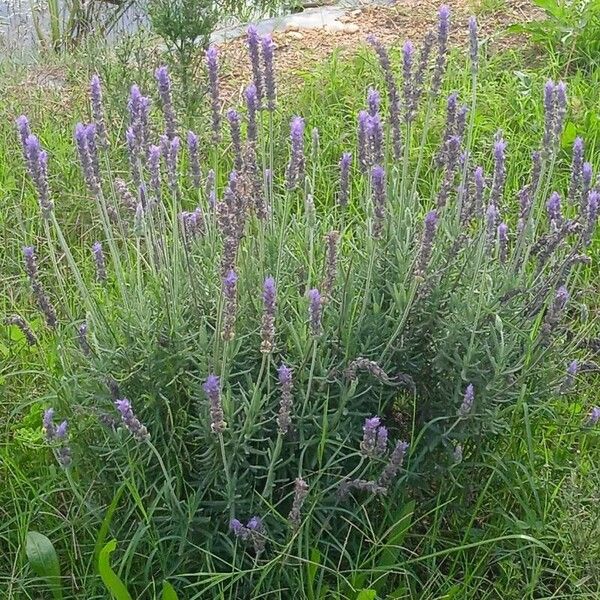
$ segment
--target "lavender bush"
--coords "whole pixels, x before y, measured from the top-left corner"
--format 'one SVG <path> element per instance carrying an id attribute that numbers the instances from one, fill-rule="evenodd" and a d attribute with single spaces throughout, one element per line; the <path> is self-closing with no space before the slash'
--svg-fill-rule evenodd
<path id="1" fill-rule="evenodd" d="M 556 187 L 557 147 L 568 108 L 565 84 L 549 82 L 545 91 L 547 122 L 529 174 L 518 191 L 505 187 L 510 164 L 510 139 L 479 140 L 489 148 L 492 170 L 472 163 L 472 99 L 440 99 L 447 62 L 449 8 L 441 7 L 437 34 L 428 35 L 421 50 L 405 44 L 401 83 L 381 42 L 370 39 L 384 72 L 385 89 L 368 91 L 353 145 L 332 165 L 322 164 L 316 142 L 311 155 L 307 131 L 319 126 L 276 106 L 273 41 L 251 30 L 252 81 L 244 93 L 246 106 L 228 110 L 219 98 L 217 49 L 207 50 L 212 124 L 195 127 L 210 132 L 209 142 L 190 132 L 186 152 L 179 137 L 166 68 L 156 71 L 162 116 L 145 125 L 135 116 L 120 149 L 102 114 L 100 80 L 92 81 L 92 124 L 76 127 L 76 151 L 105 238 L 94 243 L 87 267 L 71 251 L 61 231 L 59 191 L 47 181 L 53 165 L 23 118 L 18 122 L 27 168 L 40 202 L 40 219 L 55 231 L 37 247 L 24 250 L 33 307 L 40 311 L 49 331 L 32 331 L 23 318 L 12 318 L 32 345 L 40 335 L 57 335 L 65 346 L 64 373 L 50 414 L 69 421 L 68 447 L 48 417 L 45 431 L 61 439 L 59 462 L 87 493 L 92 513 L 105 505 L 125 482 L 131 490 L 113 533 L 119 540 L 136 538 L 142 502 L 158 536 L 137 546 L 140 555 L 157 549 L 165 575 L 199 572 L 187 582 L 204 586 L 207 568 L 233 573 L 252 565 L 283 573 L 293 564 L 295 543 L 322 543 L 332 564 L 343 564 L 347 550 L 335 542 L 341 538 L 355 552 L 365 541 L 360 529 L 350 526 L 357 504 L 385 529 L 395 522 L 386 507 L 427 495 L 427 487 L 459 461 L 476 460 L 478 452 L 509 427 L 512 407 L 576 388 L 583 335 L 573 315 L 582 301 L 576 283 L 596 227 L 598 191 L 584 182 L 584 146 L 577 141 L 568 190 Z M 63 254 L 80 303 L 52 303 L 41 283 L 35 257 Z M 425 166 L 419 139 L 433 128 L 433 107 L 447 105 L 447 119 L 433 164 Z M 276 110 L 291 124 L 285 160 L 276 160 L 271 131 Z M 316 172 L 329 169 L 332 198 L 314 200 Z M 477 54 L 476 22 L 470 22 L 473 99 L 481 60 Z M 112 171 L 117 152 L 128 153 L 130 176 Z M 423 194 L 419 182 L 426 168 L 434 174 L 434 192 Z M 250 577 L 239 584 L 238 597 L 252 597 Z M 585 427 L 597 424 L 597 409 L 591 408 Z M 137 89 L 129 105 L 144 105 Z"/>

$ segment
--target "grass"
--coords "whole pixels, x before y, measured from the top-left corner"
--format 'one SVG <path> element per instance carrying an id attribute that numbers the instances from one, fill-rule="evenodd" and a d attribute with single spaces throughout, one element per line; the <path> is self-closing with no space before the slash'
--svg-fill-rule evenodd
<path id="1" fill-rule="evenodd" d="M 112 565 L 125 582 L 135 582 L 141 598 L 158 598 L 164 573 L 175 583 L 187 583 L 182 598 L 247 597 L 242 575 L 249 575 L 264 597 L 369 598 L 373 589 L 382 597 L 436 599 L 600 598 L 599 433 L 581 430 L 581 419 L 587 408 L 597 403 L 597 374 L 591 372 L 574 396 L 522 397 L 501 412 L 502 425 L 495 436 L 481 440 L 481 447 L 468 447 L 463 462 L 448 468 L 440 478 L 416 477 L 416 490 L 384 505 L 383 523 L 392 525 L 384 529 L 360 502 L 344 513 L 343 522 L 360 531 L 364 543 L 348 547 L 331 532 L 307 540 L 298 551 L 287 549 L 293 569 L 283 560 L 255 573 L 209 555 L 207 571 L 188 578 L 163 556 L 154 557 L 148 548 L 165 543 L 147 515 L 169 515 L 161 505 L 158 483 L 156 504 L 150 505 L 139 494 L 137 477 L 125 478 L 121 493 L 135 498 L 127 507 L 137 524 L 128 539 L 123 539 Z M 41 347 L 29 350 L 16 330 L 4 328 L 0 334 L 3 439 L 0 449 L 0 475 L 7 483 L 0 492 L 0 588 L 8 598 L 44 598 L 46 586 L 29 568 L 23 548 L 27 530 L 42 531 L 55 543 L 71 598 L 108 598 L 96 572 L 96 553 L 108 536 L 101 526 L 111 497 L 98 515 L 89 510 L 92 492 L 65 478 L 48 453 L 40 428 L 40 412 L 58 392 L 67 403 L 80 404 L 72 391 L 91 389 L 74 369 L 68 338 L 43 334 Z M 0 187 L 4 192 L 0 270 L 3 274 L 3 314 L 29 304 L 29 291 L 22 275 L 21 246 L 44 240 L 37 204 L 25 177 L 20 152 L 12 124 L 18 113 L 27 112 L 45 147 L 51 149 L 53 183 L 62 191 L 55 199 L 61 226 L 87 281 L 93 278 L 88 246 L 101 235 L 77 165 L 71 140 L 74 123 L 87 117 L 88 111 L 83 83 L 89 79 L 91 64 L 78 60 L 66 65 L 68 89 L 51 91 L 16 87 L 0 100 Z M 342 152 L 354 144 L 356 114 L 363 106 L 368 85 L 384 86 L 373 54 L 362 50 L 350 63 L 334 57 L 306 79 L 299 93 L 279 99 L 285 110 L 275 118 L 275 167 L 281 172 L 287 159 L 288 115 L 303 114 L 308 128 L 320 128 L 321 165 L 314 178 L 314 197 L 318 214 L 328 214 L 334 202 L 337 162 Z M 530 153 L 541 137 L 543 125 L 541 93 L 545 79 L 562 75 L 553 65 L 529 65 L 526 53 L 510 52 L 488 58 L 481 71 L 474 124 L 474 160 L 490 173 L 493 136 L 499 128 L 509 143 L 510 166 L 505 199 L 513 198 L 530 169 Z M 600 71 L 569 77 L 570 111 L 558 158 L 555 184 L 564 190 L 568 186 L 570 148 L 576 135 L 586 138 L 586 159 L 600 165 L 600 125 L 597 114 Z M 108 110 L 115 139 L 123 139 L 123 90 L 128 80 L 118 62 L 103 65 Z M 588 333 L 596 336 L 598 240 L 589 249 L 593 266 L 577 275 L 582 322 L 588 305 Z M 455 55 L 444 91 L 458 90 L 467 99 L 471 84 L 461 54 Z M 424 147 L 427 159 L 435 154 L 444 120 L 441 103 Z M 279 570 L 297 572 L 298 590 L 277 589 Z M 425 172 L 418 188 L 424 203 L 432 199 L 437 179 Z M 128 172 L 123 147 L 112 153 L 114 174 Z M 318 542 L 325 538 L 345 556 L 334 564 Z M 66 311 L 79 312 L 73 283 L 67 280 Z M 106 529 L 113 531 L 131 515 L 116 513 Z M 354 204 L 348 220 L 360 224 L 365 216 Z M 135 448 L 128 457 L 132 465 L 141 460 Z M 58 298 L 59 292 L 48 276 L 47 287 Z M 43 331 L 39 317 L 31 319 L 36 331 Z M 228 169 L 221 164 L 219 176 L 223 184 Z M 42 263 L 43 272 L 52 273 L 52 264 Z M 11 71 L 9 81 L 24 75 Z M 62 254 L 59 267 L 67 273 Z M 149 383 L 157 373 L 144 374 Z M 305 247 L 297 240 L 297 254 Z"/>

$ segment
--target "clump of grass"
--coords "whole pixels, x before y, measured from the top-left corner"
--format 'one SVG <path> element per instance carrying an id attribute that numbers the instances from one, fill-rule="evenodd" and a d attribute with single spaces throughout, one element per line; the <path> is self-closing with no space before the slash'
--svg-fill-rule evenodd
<path id="1" fill-rule="evenodd" d="M 416 503 L 426 503 L 444 478 L 455 476 L 462 462 L 477 464 L 497 435 L 510 436 L 513 407 L 536 405 L 565 387 L 565 378 L 581 378 L 569 365 L 586 359 L 587 325 L 576 318 L 583 301 L 576 284 L 596 225 L 597 194 L 577 150 L 569 187 L 557 186 L 558 151 L 568 107 L 564 83 L 547 82 L 544 137 L 518 190 L 519 206 L 509 199 L 510 146 L 501 133 L 484 142 L 491 151 L 487 170 L 473 162 L 479 56 L 475 20 L 471 21 L 470 94 L 465 103 L 454 93 L 445 102 L 446 121 L 431 165 L 422 149 L 433 134 L 446 65 L 449 10 L 441 8 L 438 31 L 425 41 L 435 49 L 430 65 L 407 43 L 402 52 L 402 86 L 398 82 L 385 48 L 371 39 L 384 73 L 385 88 L 371 91 L 355 126 L 346 125 L 347 154 L 325 164 L 320 125 L 290 114 L 289 150 L 278 146 L 274 131 L 276 91 L 270 79 L 270 40 L 262 40 L 262 63 L 255 67 L 270 85 L 251 84 L 244 95 L 245 139 L 239 141 L 238 118 L 222 123 L 215 48 L 208 51 L 213 143 L 199 157 L 197 136 L 180 131 L 167 69 L 157 70 L 158 108 L 134 86 L 128 104 L 126 144 L 119 142 L 103 119 L 97 81 L 92 86 L 93 121 L 76 127 L 77 155 L 90 200 L 97 210 L 101 237 L 83 257 L 73 252 L 61 228 L 60 182 L 52 179 L 52 164 L 23 119 L 19 123 L 27 167 L 39 196 L 43 234 L 36 256 L 47 258 L 44 269 L 27 262 L 33 299 L 48 321 L 47 304 L 57 307 L 52 331 L 37 322 L 34 334 L 61 347 L 60 364 L 48 365 L 49 379 L 56 378 L 46 403 L 62 424 L 46 419 L 47 441 L 64 467 L 65 486 L 98 529 L 105 509 L 117 497 L 120 517 L 105 526 L 129 547 L 121 562 L 130 587 L 140 595 L 149 588 L 148 572 L 174 578 L 196 597 L 212 592 L 250 598 L 277 588 L 285 598 L 300 586 L 307 598 L 333 584 L 346 596 L 368 586 L 389 594 L 407 578 L 401 567 L 382 575 L 379 566 L 399 561 L 400 524 L 408 524 Z M 126 157 L 130 168 L 125 176 L 113 167 Z M 54 299 L 43 285 L 53 279 Z"/>

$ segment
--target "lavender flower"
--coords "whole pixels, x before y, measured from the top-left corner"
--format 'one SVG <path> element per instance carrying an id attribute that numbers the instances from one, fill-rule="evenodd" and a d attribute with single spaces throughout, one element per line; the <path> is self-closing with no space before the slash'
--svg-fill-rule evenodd
<path id="1" fill-rule="evenodd" d="M 101 149 L 106 150 L 109 145 L 104 114 L 101 85 L 99 77 L 95 73 L 92 77 L 90 84 L 90 97 L 94 122 L 96 126 L 99 145 Z"/>
<path id="2" fill-rule="evenodd" d="M 122 422 L 125 427 L 134 437 L 139 442 L 143 442 L 151 438 L 147 429 L 140 421 L 135 414 L 130 401 L 126 398 L 123 398 L 115 400 L 115 405 L 121 416 Z"/>
<path id="3" fill-rule="evenodd" d="M 171 83 L 167 67 L 165 66 L 161 66 L 156 69 L 155 74 L 158 86 L 158 90 L 163 112 L 165 123 L 165 131 L 168 139 L 172 141 L 175 137 L 177 128 L 175 115 L 173 107 L 172 98 Z"/>
<path id="4" fill-rule="evenodd" d="M 259 101 L 255 84 L 250 84 L 245 90 L 244 94 L 247 108 L 247 136 L 249 141 L 256 142 L 258 137 L 257 120 L 257 112 L 259 109 Z"/>
<path id="5" fill-rule="evenodd" d="M 414 79 L 413 96 L 411 100 L 411 110 L 412 112 L 411 119 L 415 118 L 422 95 L 426 71 L 427 73 L 432 48 L 435 40 L 435 34 L 430 30 L 425 36 L 419 54 L 419 61 L 415 72 Z"/>
<path id="6" fill-rule="evenodd" d="M 167 175 L 167 179 L 172 195 L 178 198 L 179 194 L 179 188 L 177 171 L 178 169 L 178 158 L 180 147 L 180 141 L 179 137 L 175 136 L 164 144 L 167 149 L 165 155 L 165 159 Z"/>
<path id="7" fill-rule="evenodd" d="M 499 256 L 500 261 L 502 264 L 506 263 L 508 255 L 508 227 L 505 223 L 501 223 L 498 227 Z"/>
<path id="8" fill-rule="evenodd" d="M 136 140 L 136 136 L 133 128 L 129 127 L 126 131 L 126 138 L 129 161 L 133 180 L 135 184 L 138 188 L 141 184 L 141 173 L 139 148 Z M 83 166 L 84 158 L 80 158 Z M 85 172 L 85 165 L 84 167 L 84 174 Z"/>
<path id="9" fill-rule="evenodd" d="M 276 88 L 274 72 L 274 55 L 275 45 L 270 35 L 264 35 L 261 40 L 264 65 L 264 81 L 265 93 L 267 100 L 267 109 L 270 111 L 274 111 L 276 103 Z"/>
<path id="10" fill-rule="evenodd" d="M 207 174 L 205 185 L 205 193 L 208 203 L 211 208 L 215 207 L 217 202 L 215 180 L 215 173 L 213 169 L 210 169 Z"/>
<path id="11" fill-rule="evenodd" d="M 494 204 L 490 203 L 487 208 L 486 213 L 486 244 L 488 248 L 493 244 L 495 237 L 497 225 L 499 217 L 498 209 Z"/>
<path id="12" fill-rule="evenodd" d="M 401 468 L 404 460 L 405 455 L 409 445 L 403 441 L 398 441 L 385 468 L 377 482 L 377 485 L 387 490 L 393 482 Z"/>
<path id="13" fill-rule="evenodd" d="M 238 277 L 234 270 L 230 270 L 227 274 L 223 281 L 224 313 L 224 322 L 222 332 L 222 338 L 227 341 L 232 340 L 235 336 L 235 328 L 237 308 L 237 281 Z"/>
<path id="14" fill-rule="evenodd" d="M 88 151 L 95 179 L 99 182 L 101 177 L 100 172 L 99 159 L 96 141 L 97 139 L 97 129 L 95 123 L 90 123 L 86 126 L 85 131 L 86 139 Z"/>
<path id="15" fill-rule="evenodd" d="M 242 171 L 242 157 L 241 134 L 240 116 L 235 110 L 231 109 L 227 111 L 227 119 L 229 123 L 232 143 L 234 154 L 234 169 L 238 171 Z"/>
<path id="16" fill-rule="evenodd" d="M 456 175 L 456 171 L 460 161 L 460 138 L 453 134 L 447 141 L 445 145 L 445 149 L 443 153 L 444 171 L 444 175 L 437 199 L 437 209 L 440 210 L 444 208 L 447 202 Z"/>
<path id="17" fill-rule="evenodd" d="M 579 199 L 582 189 L 584 146 L 583 140 L 579 137 L 574 140 L 572 155 L 572 163 L 570 184 L 567 198 L 570 204 L 575 204 Z"/>
<path id="18" fill-rule="evenodd" d="M 278 379 L 281 392 L 280 407 L 277 419 L 278 430 L 280 434 L 284 435 L 287 434 L 291 426 L 291 412 L 293 405 L 293 397 L 292 393 L 293 387 L 292 370 L 282 363 L 278 369 Z"/>
<path id="19" fill-rule="evenodd" d="M 246 529 L 248 533 L 248 538 L 253 544 L 254 550 L 257 555 L 264 551 L 265 547 L 265 529 L 261 518 L 257 516 L 254 516 L 247 522 Z"/>
<path id="20" fill-rule="evenodd" d="M 337 276 L 338 249 L 339 233 L 338 231 L 332 230 L 325 235 L 326 245 L 325 268 L 325 275 L 323 283 L 321 287 L 322 295 L 325 301 L 331 298 Z"/>
<path id="21" fill-rule="evenodd" d="M 50 198 L 50 192 L 48 182 L 47 161 L 48 157 L 46 152 L 42 150 L 38 138 L 34 135 L 30 134 L 25 140 L 24 152 L 27 158 L 27 168 L 38 194 L 38 199 L 44 220 L 49 218 L 54 206 Z M 21 120 L 20 131 L 21 135 L 25 134 L 28 127 Z"/>
<path id="22" fill-rule="evenodd" d="M 370 150 L 369 152 L 368 130 L 370 119 L 369 113 L 363 110 L 358 114 L 358 154 L 359 166 L 362 173 L 367 173 L 369 166 L 369 158 Z"/>
<path id="23" fill-rule="evenodd" d="M 466 389 L 464 395 L 463 400 L 458 410 L 458 416 L 462 418 L 466 418 L 471 412 L 473 408 L 474 400 L 474 388 L 472 384 L 469 384 Z"/>
<path id="24" fill-rule="evenodd" d="M 553 192 L 550 196 L 546 206 L 548 217 L 551 224 L 553 230 L 557 230 L 562 224 L 561 200 L 560 196 L 557 192 Z"/>
<path id="25" fill-rule="evenodd" d="M 413 64 L 414 46 L 410 41 L 406 41 L 403 47 L 403 87 L 405 111 L 405 122 L 409 123 L 413 120 L 414 114 L 412 109 L 412 105 L 414 94 L 414 83 L 412 77 Z"/>
<path id="26" fill-rule="evenodd" d="M 33 331 L 27 322 L 21 316 L 17 315 L 9 315 L 5 320 L 5 324 L 9 326 L 15 326 L 19 329 L 26 339 L 29 346 L 37 345 L 38 341 Z"/>
<path id="27" fill-rule="evenodd" d="M 505 155 L 506 143 L 499 135 L 494 147 L 494 172 L 490 194 L 490 204 L 491 202 L 497 209 L 503 194 L 506 177 L 506 168 L 505 163 L 506 159 Z"/>
<path id="28" fill-rule="evenodd" d="M 101 242 L 96 241 L 92 247 L 92 252 L 95 264 L 96 270 L 96 281 L 101 283 L 105 282 L 107 278 L 105 258 Z"/>
<path id="29" fill-rule="evenodd" d="M 350 181 L 350 170 L 352 159 L 352 154 L 348 152 L 344 152 L 339 162 L 340 174 L 340 188 L 338 198 L 338 202 L 341 207 L 347 206 L 349 197 Z"/>
<path id="30" fill-rule="evenodd" d="M 569 293 L 565 286 L 561 286 L 557 290 L 553 300 L 546 314 L 542 325 L 540 334 L 542 341 L 546 342 L 554 331 L 560 320 L 564 311 L 566 305 L 569 299 Z"/>
<path id="31" fill-rule="evenodd" d="M 234 536 L 244 541 L 248 540 L 249 534 L 248 530 L 238 519 L 234 518 L 230 520 L 229 526 L 231 531 L 233 532 Z"/>
<path id="32" fill-rule="evenodd" d="M 83 171 L 85 181 L 91 192 L 95 195 L 100 195 L 100 186 L 94 170 L 93 161 L 88 143 L 87 130 L 86 126 L 81 123 L 77 123 L 75 130 L 75 140 L 80 163 Z"/>
<path id="33" fill-rule="evenodd" d="M 567 111 L 567 95 L 566 84 L 560 80 L 555 88 L 556 104 L 556 118 L 554 132 L 554 139 L 559 140 L 562 134 Z"/>
<path id="34" fill-rule="evenodd" d="M 587 416 L 585 423 L 586 427 L 592 427 L 596 425 L 600 420 L 600 406 L 594 406 L 590 411 Z"/>
<path id="35" fill-rule="evenodd" d="M 471 16 L 469 20 L 469 37 L 471 69 L 474 76 L 477 73 L 479 64 L 478 39 L 478 30 L 477 21 L 475 16 Z"/>
<path id="36" fill-rule="evenodd" d="M 363 438 L 360 445 L 361 453 L 365 456 L 374 456 L 377 442 L 377 433 L 380 426 L 380 418 L 376 416 L 366 419 L 363 428 Z"/>
<path id="37" fill-rule="evenodd" d="M 213 433 L 221 434 L 226 428 L 227 424 L 224 420 L 224 415 L 222 405 L 220 385 L 220 378 L 216 375 L 210 374 L 203 385 L 203 389 L 209 401 L 210 405 L 211 429 Z"/>
<path id="38" fill-rule="evenodd" d="M 358 371 L 365 371 L 378 380 L 384 383 L 390 383 L 391 379 L 384 370 L 377 362 L 368 359 L 364 357 L 358 357 L 352 361 L 344 371 L 344 377 L 351 381 L 355 381 L 358 376 Z"/>
<path id="39" fill-rule="evenodd" d="M 474 213 L 476 217 L 481 217 L 483 214 L 483 200 L 485 185 L 485 181 L 483 169 L 480 165 L 475 170 L 473 175 L 474 179 L 475 190 L 474 203 Z"/>
<path id="40" fill-rule="evenodd" d="M 542 143 L 544 155 L 549 156 L 553 151 L 555 139 L 556 104 L 556 93 L 554 81 L 548 80 L 544 87 L 544 109 L 545 113 L 544 134 Z"/>
<path id="41" fill-rule="evenodd" d="M 220 140 L 220 99 L 218 73 L 218 49 L 214 46 L 210 46 L 206 52 L 206 62 L 208 74 L 211 100 L 212 127 L 213 133 L 213 142 L 217 144 Z"/>
<path id="42" fill-rule="evenodd" d="M 286 172 L 286 182 L 288 189 L 292 189 L 302 183 L 304 179 L 304 172 L 305 164 L 303 135 L 304 137 L 304 120 L 300 117 L 296 116 L 292 118 L 290 131 L 291 149 L 290 161 L 289 161 Z"/>
<path id="43" fill-rule="evenodd" d="M 441 89 L 442 81 L 446 68 L 448 48 L 448 42 L 450 23 L 450 8 L 446 5 L 442 5 L 439 10 L 438 15 L 437 46 L 438 52 L 434 71 L 431 84 L 431 92 L 432 96 L 436 97 Z"/>
<path id="44" fill-rule="evenodd" d="M 260 62 L 260 40 L 257 28 L 253 25 L 250 25 L 247 30 L 247 44 L 253 77 L 253 82 L 256 89 L 256 93 L 259 106 L 263 96 L 263 80 Z"/>
<path id="45" fill-rule="evenodd" d="M 29 159 L 27 145 L 27 140 L 31 133 L 28 118 L 24 115 L 20 115 L 16 120 L 16 124 L 17 130 L 20 140 L 23 152 L 23 156 L 27 166 L 30 177 L 32 174 L 29 163 Z"/>
<path id="46" fill-rule="evenodd" d="M 380 426 L 377 431 L 377 437 L 375 447 L 375 456 L 383 456 L 387 452 L 388 434 L 388 429 L 384 426 Z"/>
<path id="47" fill-rule="evenodd" d="M 315 337 L 319 336 L 322 331 L 322 325 L 321 321 L 322 315 L 322 300 L 320 292 L 315 288 L 308 291 L 309 305 L 309 322 L 311 335 Z"/>
<path id="48" fill-rule="evenodd" d="M 367 92 L 367 96 L 368 114 L 372 117 L 379 113 L 381 101 L 381 97 L 379 91 L 375 89 L 370 87 Z"/>
<path id="49" fill-rule="evenodd" d="M 372 193 L 373 213 L 373 219 L 372 234 L 373 238 L 378 239 L 382 237 L 384 223 L 386 211 L 386 193 L 385 170 L 379 165 L 374 165 L 371 172 Z"/>
<path id="50" fill-rule="evenodd" d="M 302 478 L 296 478 L 294 486 L 294 496 L 291 510 L 288 516 L 288 520 L 292 526 L 293 530 L 297 530 L 300 526 L 301 522 L 301 511 L 306 498 L 308 496 L 309 488 L 308 484 Z"/>
<path id="51" fill-rule="evenodd" d="M 81 350 L 85 356 L 91 356 L 92 352 L 88 340 L 88 329 L 87 322 L 84 322 L 80 324 L 77 330 L 77 340 Z"/>
<path id="52" fill-rule="evenodd" d="M 588 246 L 591 242 L 596 227 L 598 216 L 598 207 L 600 199 L 600 193 L 594 190 L 593 190 L 588 193 L 587 205 L 585 213 L 585 219 L 584 228 L 582 233 L 583 245 Z"/>
<path id="53" fill-rule="evenodd" d="M 190 172 L 194 189 L 199 190 L 201 186 L 201 172 L 199 159 L 198 140 L 198 136 L 192 131 L 188 131 L 187 142 L 189 157 L 189 162 Z"/>
<path id="54" fill-rule="evenodd" d="M 160 170 L 161 150 L 160 146 L 152 145 L 149 147 L 148 160 L 148 168 L 150 176 L 149 182 L 149 186 L 157 203 L 161 201 L 161 177 Z"/>
<path id="55" fill-rule="evenodd" d="M 375 164 L 380 165 L 384 163 L 384 144 L 383 142 L 384 136 L 382 123 L 379 115 L 374 116 L 369 118 L 367 129 L 367 133 L 369 141 L 369 149 L 370 151 L 369 162 L 371 166 Z"/>
<path id="56" fill-rule="evenodd" d="M 42 313 L 48 326 L 54 328 L 57 324 L 57 318 L 55 309 L 48 297 L 39 279 L 38 275 L 37 260 L 35 255 L 35 251 L 33 247 L 24 247 L 23 250 L 25 262 L 25 269 L 28 276 L 35 301 L 39 309 Z"/>
<path id="57" fill-rule="evenodd" d="M 397 86 L 387 50 L 374 36 L 369 36 L 367 41 L 371 44 L 378 56 L 379 60 L 385 79 L 387 88 L 389 105 L 389 122 L 392 133 L 393 153 L 395 159 L 400 160 L 402 153 L 402 147 L 400 127 L 400 101 Z"/>
<path id="58" fill-rule="evenodd" d="M 433 242 L 437 226 L 437 212 L 434 210 L 426 214 L 424 221 L 424 228 L 422 236 L 421 244 L 414 271 L 415 276 L 422 278 L 424 277 L 429 264 L 433 247 Z"/>
<path id="59" fill-rule="evenodd" d="M 263 309 L 261 335 L 262 340 L 261 345 L 261 352 L 265 353 L 269 353 L 273 350 L 275 341 L 275 325 L 276 303 L 276 287 L 275 280 L 271 277 L 267 277 L 264 282 L 263 293 Z"/>
<path id="60" fill-rule="evenodd" d="M 61 444 L 56 450 L 56 457 L 60 465 L 65 469 L 70 466 L 72 461 L 71 456 L 71 451 L 68 445 L 68 425 L 67 421 L 63 421 L 57 427 L 54 423 L 54 408 L 47 408 L 43 414 L 43 426 L 46 436 L 46 440 L 51 444 Z"/>
<path id="61" fill-rule="evenodd" d="M 579 364 L 577 360 L 573 360 L 568 364 L 566 375 L 560 388 L 560 392 L 564 394 L 571 390 L 575 382 L 576 377 L 579 369 Z"/>

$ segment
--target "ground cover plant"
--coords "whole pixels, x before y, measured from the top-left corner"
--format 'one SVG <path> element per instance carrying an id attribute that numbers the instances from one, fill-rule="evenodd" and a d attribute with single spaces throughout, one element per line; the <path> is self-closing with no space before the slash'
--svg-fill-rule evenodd
<path id="1" fill-rule="evenodd" d="M 75 127 L 75 146 L 64 157 L 78 156 L 85 185 L 93 238 L 86 247 L 71 243 L 61 215 L 62 182 L 53 176 L 53 148 L 41 143 L 25 119 L 17 121 L 26 167 L 21 173 L 28 197 L 36 194 L 40 205 L 23 251 L 22 285 L 8 317 L 12 342 L 19 347 L 24 371 L 34 355 L 43 395 L 20 402 L 45 433 L 32 460 L 43 464 L 52 485 L 44 489 L 45 507 L 35 516 L 22 505 L 34 490 L 15 482 L 15 511 L 4 539 L 14 560 L 9 593 L 35 597 L 47 591 L 49 582 L 33 578 L 19 548 L 28 530 L 39 529 L 51 507 L 57 517 L 44 532 L 71 561 L 61 585 L 65 597 L 108 597 L 95 571 L 116 538 L 118 571 L 133 597 L 157 597 L 166 578 L 183 598 L 242 597 L 435 597 L 441 574 L 457 582 L 447 593 L 480 595 L 491 579 L 526 574 L 514 593 L 592 593 L 598 575 L 564 563 L 536 534 L 536 514 L 547 511 L 556 494 L 530 483 L 513 491 L 522 509 L 529 509 L 522 532 L 483 537 L 487 517 L 476 515 L 499 484 L 490 474 L 481 489 L 471 483 L 477 468 L 507 476 L 494 462 L 521 442 L 517 423 L 552 419 L 548 401 L 556 395 L 569 399 L 592 375 L 588 348 L 596 333 L 593 320 L 585 317 L 598 195 L 581 139 L 567 141 L 570 157 L 563 155 L 568 104 L 565 83 L 548 81 L 542 91 L 546 110 L 533 151 L 532 167 L 510 165 L 511 150 L 500 131 L 486 139 L 474 139 L 479 63 L 475 21 L 471 25 L 471 52 L 463 96 L 441 94 L 447 59 L 448 11 L 443 7 L 438 29 L 417 53 L 409 43 L 402 48 L 402 76 L 396 79 L 384 47 L 370 40 L 383 75 L 381 89 L 363 90 L 361 112 L 335 123 L 307 121 L 277 105 L 271 41 L 248 34 L 255 67 L 239 113 L 220 105 L 215 49 L 206 54 L 212 100 L 209 142 L 180 130 L 167 69 L 157 69 L 158 100 L 152 105 L 137 87 L 131 88 L 125 136 L 104 119 L 99 79 L 91 81 L 91 122 Z M 583 405 L 565 403 L 570 428 L 558 434 L 583 449 L 594 442 L 598 412 L 592 400 Z M 435 546 L 467 506 L 468 534 L 460 535 L 450 553 Z M 585 515 L 590 503 L 573 480 L 573 497 Z M 530 470 L 536 462 L 530 429 L 525 439 Z M 11 482 L 30 464 L 9 461 Z M 462 564 L 471 546 L 479 551 L 475 566 Z M 276 132 L 289 120 L 289 145 Z M 530 472 L 516 463 L 514 482 Z M 436 149 L 430 154 L 423 150 L 433 138 Z"/>

